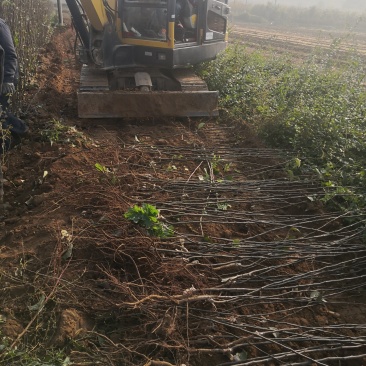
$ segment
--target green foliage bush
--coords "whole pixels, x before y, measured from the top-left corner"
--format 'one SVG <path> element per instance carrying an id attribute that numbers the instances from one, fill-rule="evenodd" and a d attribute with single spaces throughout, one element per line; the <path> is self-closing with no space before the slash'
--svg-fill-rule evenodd
<path id="1" fill-rule="evenodd" d="M 134 205 L 133 208 L 129 208 L 127 212 L 124 215 L 125 218 L 147 229 L 148 233 L 151 235 L 156 236 L 161 238 L 165 238 L 173 235 L 174 232 L 172 227 L 161 222 L 160 219 L 160 213 L 158 209 L 154 206 L 149 204 L 143 203 L 142 206 Z"/>
<path id="2" fill-rule="evenodd" d="M 326 201 L 346 209 L 357 209 L 365 206 L 366 199 L 363 193 L 366 186 L 366 93 L 364 65 L 356 53 L 345 54 L 335 44 L 327 51 L 315 53 L 305 61 L 295 60 L 291 58 L 260 52 L 249 53 L 243 46 L 235 45 L 230 47 L 214 61 L 203 66 L 200 70 L 211 90 L 219 90 L 223 118 L 242 119 L 250 123 L 268 145 L 293 151 L 305 164 L 301 165 L 305 169 L 312 168 L 322 180 L 327 193 Z"/>
<path id="3" fill-rule="evenodd" d="M 54 7 L 51 1 L 47 0 L 0 0 L 0 17 L 6 21 L 10 28 L 14 39 L 14 43 L 16 47 L 20 69 L 20 78 L 18 88 L 18 93 L 14 94 L 13 109 L 21 109 L 25 103 L 26 97 L 26 91 L 31 83 L 33 83 L 36 72 L 39 59 L 40 50 L 49 41 L 51 33 L 51 19 L 54 12 Z"/>

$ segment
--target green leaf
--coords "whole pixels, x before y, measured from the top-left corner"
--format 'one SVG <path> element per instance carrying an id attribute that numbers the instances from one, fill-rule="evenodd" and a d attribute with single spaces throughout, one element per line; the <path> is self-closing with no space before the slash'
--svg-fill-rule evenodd
<path id="1" fill-rule="evenodd" d="M 149 216 L 153 216 L 158 217 L 159 213 L 159 211 L 155 206 L 148 204 L 143 204 L 142 207 L 143 211 L 145 211 Z"/>
<path id="2" fill-rule="evenodd" d="M 66 261 L 67 260 L 71 258 L 72 256 L 73 249 L 73 245 L 71 242 L 68 246 L 68 248 L 63 252 L 62 256 L 62 260 Z"/>
<path id="3" fill-rule="evenodd" d="M 290 180 L 293 180 L 294 178 L 294 174 L 292 170 L 288 169 L 287 172 L 288 175 Z"/>
<path id="4" fill-rule="evenodd" d="M 106 173 L 107 172 L 107 168 L 104 166 L 98 163 L 96 163 L 95 166 L 95 168 L 99 171 L 103 173 Z"/>
<path id="5" fill-rule="evenodd" d="M 152 235 L 160 237 L 167 237 L 173 235 L 174 232 L 172 227 L 160 222 L 159 217 L 159 210 L 155 206 L 148 204 L 144 203 L 141 207 L 135 204 L 134 207 L 129 209 L 124 215 L 124 217 L 133 222 L 140 225 L 148 230 L 148 232 Z"/>
<path id="6" fill-rule="evenodd" d="M 297 233 L 301 233 L 299 229 L 295 227 L 291 227 L 290 230 L 291 231 Z"/>
<path id="7" fill-rule="evenodd" d="M 246 361 L 248 357 L 248 356 L 247 352 L 243 350 L 244 351 L 239 352 L 235 354 L 234 353 L 233 360 L 236 361 Z"/>
<path id="8" fill-rule="evenodd" d="M 231 205 L 225 202 L 221 203 L 217 203 L 217 207 L 219 210 L 226 211 L 229 209 L 227 208 L 231 208 Z"/>
<path id="9" fill-rule="evenodd" d="M 44 294 L 42 294 L 39 300 L 36 304 L 28 306 L 29 311 L 37 311 L 41 309 L 43 307 L 45 299 L 46 298 Z"/>
<path id="10" fill-rule="evenodd" d="M 301 160 L 299 158 L 295 158 L 294 161 L 294 163 L 295 167 L 299 168 L 301 165 Z"/>
<path id="11" fill-rule="evenodd" d="M 312 290 L 314 291 L 311 291 L 310 295 L 310 299 L 317 302 L 327 302 L 323 297 L 322 293 L 321 292 L 317 290 Z"/>
<path id="12" fill-rule="evenodd" d="M 66 357 L 62 364 L 62 366 L 67 366 L 72 365 L 72 362 L 69 357 Z"/>

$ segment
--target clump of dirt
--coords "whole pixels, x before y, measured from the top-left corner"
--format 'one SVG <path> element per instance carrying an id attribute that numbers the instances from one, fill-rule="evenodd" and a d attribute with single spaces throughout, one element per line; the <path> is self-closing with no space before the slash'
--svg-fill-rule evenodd
<path id="1" fill-rule="evenodd" d="M 17 338 L 24 330 L 23 326 L 18 322 L 14 319 L 9 318 L 0 327 L 2 335 L 9 338 L 13 340 Z"/>
<path id="2" fill-rule="evenodd" d="M 57 322 L 58 326 L 51 344 L 62 347 L 68 340 L 72 340 L 80 336 L 84 336 L 87 331 L 92 331 L 94 326 L 93 322 L 87 316 L 81 312 L 75 309 L 70 308 L 62 311 L 60 317 Z"/>
<path id="3" fill-rule="evenodd" d="M 9 208 L 2 212 L 0 245 L 1 307 L 7 309 L 7 321 L 1 328 L 2 335 L 14 339 L 27 330 L 17 344 L 25 349 L 29 345 L 41 354 L 44 347 L 58 347 L 64 350 L 74 364 L 129 365 L 189 365 L 193 366 L 241 364 L 247 360 L 259 365 L 269 365 L 277 362 L 314 362 L 360 365 L 366 362 L 362 355 L 366 312 L 362 280 L 365 251 L 353 229 L 343 226 L 336 213 L 328 213 L 307 198 L 308 194 L 321 194 L 321 188 L 314 182 L 306 183 L 288 180 L 284 169 L 286 161 L 279 158 L 278 152 L 264 147 L 245 124 L 204 121 L 169 119 L 133 120 L 81 120 L 77 118 L 76 92 L 80 68 L 72 53 L 74 34 L 70 27 L 57 31 L 41 58 L 38 91 L 29 97 L 30 103 L 28 121 L 33 133 L 5 156 L 5 198 Z M 124 215 L 130 207 L 150 203 L 159 209 L 159 222 L 174 229 L 173 237 L 153 237 L 145 227 L 127 220 Z"/>

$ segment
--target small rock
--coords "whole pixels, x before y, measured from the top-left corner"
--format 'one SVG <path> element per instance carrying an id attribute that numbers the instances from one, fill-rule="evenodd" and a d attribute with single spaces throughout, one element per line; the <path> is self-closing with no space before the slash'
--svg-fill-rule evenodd
<path id="1" fill-rule="evenodd" d="M 158 139 L 156 142 L 157 145 L 168 145 L 168 141 L 164 139 Z"/>
<path id="2" fill-rule="evenodd" d="M 18 178 L 13 181 L 14 185 L 18 187 L 19 186 L 21 186 L 24 182 L 24 180 L 20 178 Z"/>
<path id="3" fill-rule="evenodd" d="M 29 207 L 31 207 L 33 204 L 34 198 L 32 195 L 26 202 L 25 200 L 25 205 Z"/>

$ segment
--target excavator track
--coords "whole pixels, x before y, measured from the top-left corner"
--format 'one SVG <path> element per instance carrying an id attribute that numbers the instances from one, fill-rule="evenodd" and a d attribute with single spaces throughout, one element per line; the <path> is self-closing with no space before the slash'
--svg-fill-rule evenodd
<path id="1" fill-rule="evenodd" d="M 80 88 L 78 92 L 78 114 L 80 118 L 125 118 L 166 117 L 205 117 L 218 116 L 218 91 L 209 91 L 205 82 L 188 69 L 179 70 L 173 71 L 173 77 L 180 85 L 180 91 L 159 91 L 109 90 L 109 83 L 107 74 L 105 71 L 84 65 L 81 73 Z"/>

